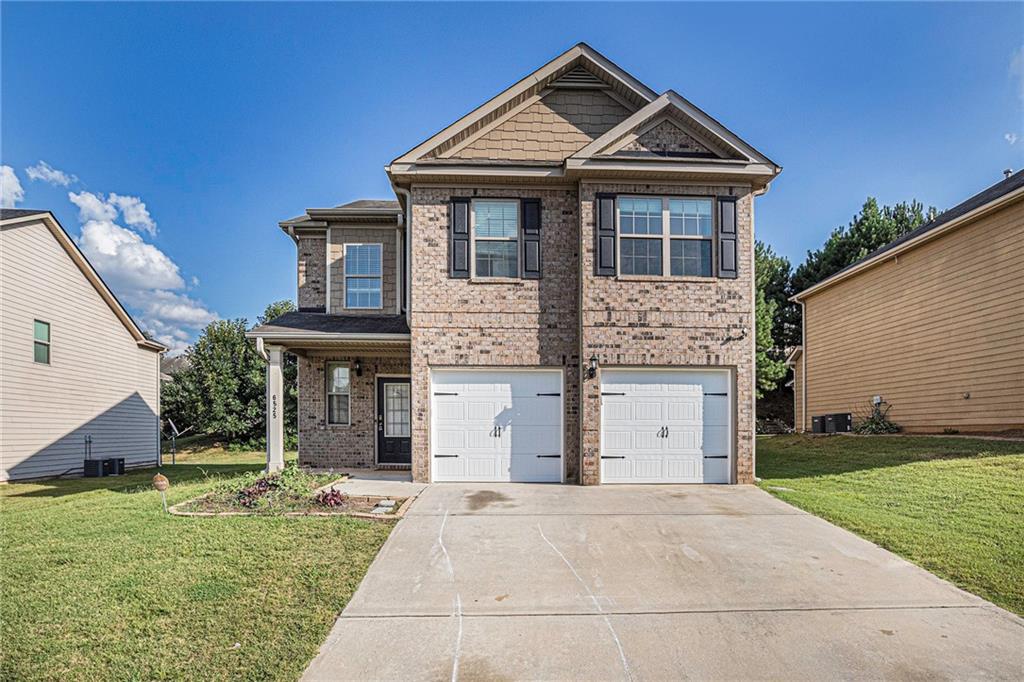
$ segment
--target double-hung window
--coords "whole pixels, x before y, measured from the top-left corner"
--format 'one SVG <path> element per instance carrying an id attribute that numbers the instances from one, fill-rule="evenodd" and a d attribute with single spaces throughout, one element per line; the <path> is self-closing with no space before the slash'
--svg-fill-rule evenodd
<path id="1" fill-rule="evenodd" d="M 327 423 L 337 425 L 350 425 L 350 378 L 348 365 L 343 363 L 327 363 L 326 370 L 327 416 Z"/>
<path id="2" fill-rule="evenodd" d="M 472 204 L 473 276 L 483 278 L 513 278 L 519 276 L 518 258 L 519 246 L 519 202 L 515 200 L 474 200 Z"/>
<path id="3" fill-rule="evenodd" d="M 344 250 L 344 269 L 345 307 L 352 309 L 379 309 L 383 307 L 382 298 L 382 244 L 358 244 L 346 243 Z"/>
<path id="4" fill-rule="evenodd" d="M 42 364 L 50 364 L 50 324 L 39 320 L 34 320 L 33 348 L 34 354 L 34 362 Z"/>
<path id="5" fill-rule="evenodd" d="M 623 275 L 684 276 L 712 277 L 712 243 L 713 235 L 712 200 L 703 198 L 621 197 L 618 201 L 618 217 L 620 261 L 619 273 Z"/>

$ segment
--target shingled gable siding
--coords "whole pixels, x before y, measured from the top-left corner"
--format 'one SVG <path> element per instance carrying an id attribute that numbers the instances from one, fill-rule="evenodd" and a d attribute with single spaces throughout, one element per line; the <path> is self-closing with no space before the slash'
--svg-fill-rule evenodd
<path id="1" fill-rule="evenodd" d="M 1024 428 L 1024 200 L 1013 204 L 875 266 L 806 298 L 805 316 L 807 411 L 802 428 L 809 431 L 813 415 L 853 412 L 855 421 L 869 411 L 872 397 L 879 394 L 891 405 L 890 418 L 909 432 L 940 432 L 947 427 L 967 432 Z"/>
<path id="2" fill-rule="evenodd" d="M 622 147 L 621 152 L 649 152 L 657 154 L 682 154 L 686 153 L 713 154 L 711 150 L 681 129 L 677 126 L 667 121 L 663 121 L 631 142 Z"/>
<path id="3" fill-rule="evenodd" d="M 392 314 L 396 313 L 396 230 L 392 228 L 373 229 L 367 228 L 350 229 L 335 227 L 330 230 L 329 258 L 330 276 L 330 312 L 336 314 L 367 314 L 371 315 Z M 373 244 L 382 244 L 383 263 L 382 294 L 383 307 L 379 309 L 349 309 L 345 307 L 344 278 L 344 243 Z"/>
<path id="4" fill-rule="evenodd" d="M 539 198 L 541 202 L 543 269 L 541 278 L 498 283 L 449 278 L 447 262 L 450 197 L 467 195 L 467 189 L 412 187 L 412 240 L 413 262 L 412 341 L 413 477 L 420 482 L 430 479 L 430 409 L 429 374 L 431 367 L 552 367 L 565 369 L 565 461 L 567 481 L 575 481 L 578 473 L 578 315 L 577 311 L 578 277 L 578 203 L 575 189 L 523 190 L 483 189 L 468 193 L 478 197 Z"/>
<path id="5" fill-rule="evenodd" d="M 455 153 L 453 157 L 536 161 L 541 160 L 560 161 L 577 151 L 627 118 L 632 112 L 601 90 L 557 90 L 541 100 L 531 105 Z"/>
<path id="6" fill-rule="evenodd" d="M 298 296 L 298 305 L 300 309 L 307 309 L 324 308 L 326 304 L 326 234 L 313 236 L 301 236 L 298 241 L 297 248 Z"/>
<path id="7" fill-rule="evenodd" d="M 751 332 L 739 340 L 741 329 L 751 330 L 753 314 L 751 255 L 752 251 L 752 197 L 748 189 L 723 186 L 690 186 L 584 183 L 580 190 L 581 243 L 583 251 L 582 357 L 598 356 L 600 367 L 627 366 L 724 367 L 735 369 L 735 421 L 738 435 L 735 445 L 735 480 L 739 483 L 753 483 L 754 432 L 752 399 L 754 372 Z M 737 218 L 739 270 L 737 279 L 679 280 L 654 278 L 629 280 L 594 276 L 595 194 L 608 192 L 613 194 L 738 195 Z M 581 415 L 583 427 L 582 479 L 584 484 L 598 484 L 600 473 L 601 396 L 599 376 L 584 382 Z"/>
<path id="8" fill-rule="evenodd" d="M 357 357 L 348 355 L 312 354 L 298 359 L 298 404 L 299 463 L 304 466 L 328 468 L 366 468 L 375 466 L 376 424 L 375 383 L 378 374 L 408 374 L 410 365 L 408 357 L 369 357 L 361 354 L 362 376 L 357 376 L 354 370 L 350 372 L 350 425 L 326 424 L 326 362 L 353 362 Z"/>

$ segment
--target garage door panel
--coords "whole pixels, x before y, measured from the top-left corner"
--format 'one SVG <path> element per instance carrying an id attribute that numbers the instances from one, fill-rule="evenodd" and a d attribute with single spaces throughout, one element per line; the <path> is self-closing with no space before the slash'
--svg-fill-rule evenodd
<path id="1" fill-rule="evenodd" d="M 636 452 L 661 452 L 663 449 L 663 442 L 657 431 L 651 430 L 642 430 L 639 427 L 631 432 L 632 439 L 630 449 Z"/>
<path id="2" fill-rule="evenodd" d="M 435 370 L 431 373 L 434 438 L 431 446 L 435 481 L 560 481 L 562 473 L 562 421 L 564 409 L 561 394 L 561 373 L 553 371 L 451 370 Z"/>
<path id="3" fill-rule="evenodd" d="M 601 450 L 602 481 L 610 483 L 692 483 L 729 481 L 730 459 L 705 459 L 705 455 L 729 455 L 731 446 L 730 401 L 731 374 L 722 370 L 622 370 L 608 369 L 602 371 L 602 431 Z M 719 396 L 706 393 L 726 393 Z"/>
<path id="4" fill-rule="evenodd" d="M 664 419 L 663 410 L 663 405 L 661 401 L 654 401 L 638 400 L 633 403 L 633 419 L 636 421 L 656 421 L 660 422 Z"/>

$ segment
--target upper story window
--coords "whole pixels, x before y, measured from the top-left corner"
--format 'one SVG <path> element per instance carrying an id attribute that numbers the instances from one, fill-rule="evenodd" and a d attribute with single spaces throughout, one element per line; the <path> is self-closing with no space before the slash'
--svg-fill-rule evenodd
<path id="1" fill-rule="evenodd" d="M 515 200 L 473 200 L 472 207 L 473 276 L 484 278 L 513 278 L 519 276 L 518 260 L 519 246 L 519 202 Z"/>
<path id="2" fill-rule="evenodd" d="M 34 320 L 34 333 L 33 337 L 34 345 L 34 362 L 42 364 L 50 364 L 50 324 L 39 320 Z"/>
<path id="3" fill-rule="evenodd" d="M 343 363 L 326 363 L 327 420 L 329 424 L 350 425 L 350 384 L 349 367 Z"/>
<path id="4" fill-rule="evenodd" d="M 712 243 L 713 235 L 712 200 L 708 198 L 619 197 L 617 209 L 620 257 L 619 273 L 625 275 L 661 275 L 712 277 Z"/>
<path id="5" fill-rule="evenodd" d="M 356 244 L 346 243 L 344 249 L 344 269 L 345 307 L 352 309 L 379 309 L 383 307 L 382 294 L 382 244 Z"/>

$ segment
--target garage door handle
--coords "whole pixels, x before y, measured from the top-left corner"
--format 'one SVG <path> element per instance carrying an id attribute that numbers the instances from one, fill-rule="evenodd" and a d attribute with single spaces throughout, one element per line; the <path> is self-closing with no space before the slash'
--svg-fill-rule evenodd
<path id="1" fill-rule="evenodd" d="M 624 456 L 601 456 L 601 459 L 626 459 L 626 457 Z"/>
<path id="2" fill-rule="evenodd" d="M 536 455 L 537 458 L 560 458 L 560 455 L 554 454 L 556 455 Z"/>
<path id="3" fill-rule="evenodd" d="M 707 459 L 728 459 L 728 455 L 712 456 L 706 456 L 706 455 L 702 458 Z"/>
<path id="4" fill-rule="evenodd" d="M 437 455 L 437 454 L 433 456 L 436 458 L 457 458 L 460 456 L 456 454 L 442 455 Z"/>
<path id="5" fill-rule="evenodd" d="M 456 396 L 459 394 L 455 392 L 434 392 L 433 395 L 438 396 Z"/>
<path id="6" fill-rule="evenodd" d="M 601 395 L 604 396 L 624 396 L 627 394 L 623 392 L 602 392 Z"/>
<path id="7" fill-rule="evenodd" d="M 535 395 L 540 396 L 549 396 L 556 397 L 561 396 L 561 393 L 557 392 L 552 392 L 554 393 L 538 393 Z"/>

